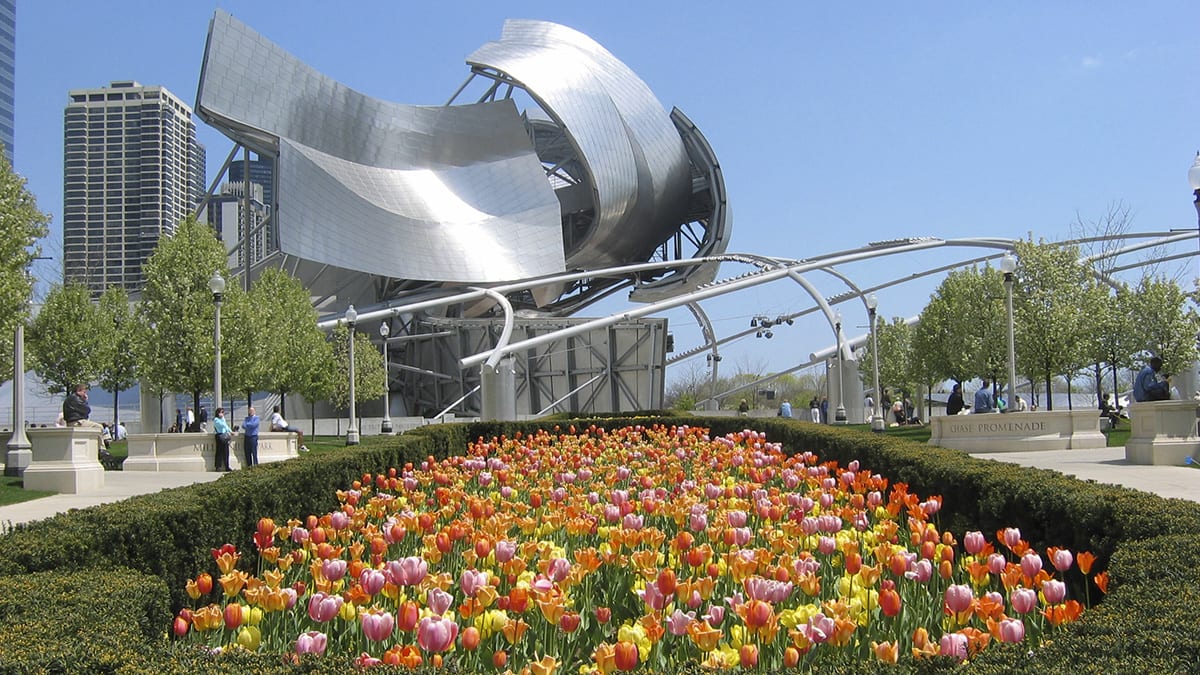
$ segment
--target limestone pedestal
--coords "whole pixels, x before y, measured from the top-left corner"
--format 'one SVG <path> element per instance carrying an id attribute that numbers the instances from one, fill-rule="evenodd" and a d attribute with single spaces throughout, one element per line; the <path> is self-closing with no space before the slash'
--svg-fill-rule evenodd
<path id="1" fill-rule="evenodd" d="M 64 428 L 30 428 L 26 432 L 31 444 L 32 459 L 23 474 L 24 489 L 51 491 L 61 493 L 89 493 L 99 491 L 105 484 L 104 470 L 98 458 L 101 445 L 101 432 L 99 428 L 68 427 Z"/>
<path id="2" fill-rule="evenodd" d="M 298 449 L 299 445 L 297 435 L 289 432 L 260 432 L 257 449 L 259 463 L 263 464 L 282 461 L 298 457 L 299 453 Z M 244 459 L 241 442 L 243 437 L 239 434 L 234 436 L 237 442 L 239 462 Z"/>
<path id="3" fill-rule="evenodd" d="M 128 438 L 128 457 L 123 466 L 124 471 L 177 471 L 210 472 L 215 471 L 215 459 L 216 443 L 214 434 L 206 432 L 188 433 L 130 434 Z M 230 444 L 230 466 L 235 469 L 240 467 L 241 456 L 240 435 L 235 434 Z"/>
<path id="4" fill-rule="evenodd" d="M 930 419 L 931 437 L 928 444 L 976 453 L 1013 452 L 1100 448 L 1106 447 L 1106 439 L 1100 429 L 1100 419 L 1096 410 L 1077 410 L 1073 411 L 1046 411 L 936 416 Z"/>
<path id="5" fill-rule="evenodd" d="M 1137 403 L 1132 403 L 1128 408 L 1133 428 L 1125 447 L 1127 461 L 1132 464 L 1155 465 L 1184 465 L 1188 457 L 1200 459 L 1200 436 L 1197 432 L 1197 402 L 1192 400 L 1173 400 Z"/>

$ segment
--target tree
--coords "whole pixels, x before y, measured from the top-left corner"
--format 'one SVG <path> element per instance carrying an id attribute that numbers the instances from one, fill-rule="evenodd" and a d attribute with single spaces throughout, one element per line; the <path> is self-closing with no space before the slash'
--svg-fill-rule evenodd
<path id="1" fill-rule="evenodd" d="M 973 267 L 963 270 L 953 271 L 943 280 L 920 316 L 920 322 L 913 334 L 913 366 L 921 374 L 934 380 L 952 379 L 960 383 L 975 377 L 994 377 L 1001 372 L 1007 355 L 1002 276 L 990 267 Z"/>
<path id="2" fill-rule="evenodd" d="M 119 421 L 119 393 L 130 388 L 135 384 L 137 375 L 136 360 L 133 350 L 133 314 L 131 310 L 127 293 L 121 286 L 110 286 L 101 296 L 98 303 L 99 323 L 103 328 L 100 333 L 103 338 L 99 365 L 98 382 L 105 390 L 114 392 L 113 423 Z"/>
<path id="3" fill-rule="evenodd" d="M 0 337 L 0 371 L 7 374 L 12 373 L 12 337 L 18 323 L 26 320 L 29 313 L 28 303 L 32 293 L 32 280 L 29 274 L 30 263 L 41 254 L 36 244 L 39 238 L 45 236 L 50 217 L 37 208 L 35 197 L 27 190 L 25 179 L 14 172 L 6 155 L 0 150 Z"/>
<path id="4" fill-rule="evenodd" d="M 112 329 L 112 325 L 102 320 L 98 307 L 91 302 L 89 289 L 81 284 L 70 283 L 54 287 L 48 295 L 40 311 L 29 324 L 28 339 L 33 369 L 44 382 L 48 391 L 53 394 L 69 392 L 75 384 L 89 384 L 97 380 L 101 372 L 106 354 L 105 342 Z"/>
<path id="5" fill-rule="evenodd" d="M 369 336 L 361 331 L 354 331 L 355 402 L 359 403 L 383 397 L 386 384 L 386 377 L 382 354 L 372 343 Z M 332 377 L 332 393 L 328 400 L 337 408 L 348 408 L 350 399 L 349 392 L 349 328 L 343 323 L 339 322 L 335 329 L 329 334 L 329 342 L 332 348 L 336 370 Z"/>
<path id="6" fill-rule="evenodd" d="M 1052 410 L 1052 378 L 1057 375 L 1070 375 L 1084 368 L 1089 362 L 1093 330 L 1089 315 L 1098 311 L 1102 296 L 1088 266 L 1081 261 L 1076 247 L 1030 241 L 1018 241 L 1015 246 L 1018 262 L 1014 283 L 1014 307 L 1018 371 L 1045 383 L 1047 410 Z"/>
<path id="7" fill-rule="evenodd" d="M 915 329 L 900 317 L 893 317 L 891 324 L 885 319 L 877 319 L 877 335 L 875 339 L 879 349 L 879 376 L 881 389 L 896 388 L 910 391 L 923 382 L 916 374 L 912 367 Z M 872 339 L 865 342 L 859 373 L 865 387 L 873 387 L 874 367 L 875 355 L 872 350 Z"/>
<path id="8" fill-rule="evenodd" d="M 254 356 L 255 369 L 254 387 L 279 393 L 281 398 L 281 408 L 287 393 L 322 390 L 320 380 L 326 376 L 332 357 L 332 351 L 323 331 L 317 327 L 318 314 L 312 305 L 308 291 L 298 281 L 281 270 L 268 269 L 256 280 L 251 291 L 251 303 L 255 310 L 258 332 L 259 353 Z"/>
<path id="9" fill-rule="evenodd" d="M 173 237 L 163 237 L 144 267 L 145 283 L 136 314 L 135 349 L 143 377 L 156 389 L 192 393 L 194 407 L 199 408 L 201 392 L 211 391 L 215 356 L 213 335 L 215 307 L 208 282 L 215 270 L 228 278 L 227 253 L 210 227 L 189 217 L 180 223 Z M 235 284 L 228 284 L 224 299 L 226 303 L 236 305 L 243 291 Z M 235 351 L 238 345 L 222 342 L 223 357 L 227 346 Z M 227 369 L 223 361 L 222 374 L 223 380 Z"/>
<path id="10" fill-rule="evenodd" d="M 1119 394 L 1118 370 L 1132 368 L 1132 356 L 1141 350 L 1138 330 L 1133 322 L 1132 305 L 1135 293 L 1128 288 L 1122 287 L 1110 293 L 1104 293 L 1091 316 L 1091 327 L 1089 345 L 1089 357 L 1094 362 L 1096 389 L 1098 394 L 1103 391 L 1104 364 L 1111 371 L 1114 399 Z"/>
<path id="11" fill-rule="evenodd" d="M 1143 360 L 1154 354 L 1163 360 L 1163 374 L 1179 373 L 1193 365 L 1197 358 L 1197 331 L 1200 326 L 1196 311 L 1185 303 L 1187 296 L 1177 284 L 1162 278 L 1144 276 L 1132 296 L 1129 308 L 1133 323 L 1141 333 L 1137 353 Z M 1192 392 L 1182 392 L 1186 396 Z"/>

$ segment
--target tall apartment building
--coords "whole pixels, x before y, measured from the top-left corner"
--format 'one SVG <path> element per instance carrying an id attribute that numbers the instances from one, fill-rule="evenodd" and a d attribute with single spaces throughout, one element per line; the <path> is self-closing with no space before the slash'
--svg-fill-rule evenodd
<path id="1" fill-rule="evenodd" d="M 0 142 L 3 142 L 10 163 L 13 159 L 15 105 L 15 42 L 16 0 L 0 0 Z"/>
<path id="2" fill-rule="evenodd" d="M 201 210 L 199 218 L 213 227 L 229 253 L 228 266 L 236 272 L 245 266 L 245 247 L 249 244 L 249 259 L 252 267 L 277 250 L 271 228 L 264 226 L 269 209 L 264 203 L 264 187 L 254 182 L 250 183 L 249 215 L 243 210 L 247 204 L 245 198 L 245 182 L 232 182 L 223 183 L 217 193 L 210 198 Z M 250 230 L 248 239 L 245 227 L 248 223 Z"/>
<path id="3" fill-rule="evenodd" d="M 144 281 L 143 266 L 162 236 L 172 236 L 178 223 L 193 212 L 205 190 L 205 150 L 197 141 L 192 109 L 162 86 L 145 86 L 133 81 L 115 81 L 103 88 L 72 90 L 65 111 L 64 158 L 63 260 L 65 280 L 85 283 L 96 296 L 110 285 L 119 285 L 131 292 L 139 291 Z"/>
<path id="4" fill-rule="evenodd" d="M 250 182 L 262 186 L 263 196 L 262 203 L 271 208 L 275 207 L 274 198 L 274 162 L 270 159 L 259 157 L 249 162 L 249 168 Z M 227 174 L 227 178 L 230 183 L 238 183 L 244 180 L 244 176 L 246 164 L 239 154 L 229 166 Z"/>

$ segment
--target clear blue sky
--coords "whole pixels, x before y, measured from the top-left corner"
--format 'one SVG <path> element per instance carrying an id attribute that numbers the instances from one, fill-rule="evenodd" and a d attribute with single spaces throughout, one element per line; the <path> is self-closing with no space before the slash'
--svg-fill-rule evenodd
<path id="1" fill-rule="evenodd" d="M 1154 2 L 955 3 L 457 2 L 195 2 L 18 0 L 15 165 L 58 230 L 62 204 L 62 118 L 68 91 L 126 79 L 162 85 L 193 105 L 208 21 L 218 5 L 317 69 L 374 97 L 414 104 L 442 104 L 466 77 L 465 55 L 498 35 L 505 17 L 558 21 L 589 34 L 641 75 L 667 109 L 678 105 L 702 129 L 722 162 L 736 224 L 729 250 L 802 258 L 902 236 L 1066 237 L 1077 216 L 1094 221 L 1117 199 L 1132 208 L 1135 231 L 1197 227 L 1186 173 L 1200 144 L 1200 4 L 1194 0 Z M 770 341 L 747 339 L 729 348 L 722 370 L 790 367 L 831 342 L 829 328 L 806 318 Z M 720 335 L 748 325 L 749 316 L 801 310 L 812 303 L 789 281 L 706 306 Z M 864 286 L 902 272 L 949 262 L 944 253 L 844 269 Z M 926 302 L 934 282 L 922 282 L 879 293 L 881 315 L 915 315 Z M 687 312 L 670 312 L 680 350 L 696 345 L 699 334 Z M 211 173 L 232 145 L 201 123 Z M 850 336 L 866 321 L 860 307 L 846 307 Z M 844 290 L 826 276 L 811 277 L 827 296 Z M 58 235 L 46 247 L 57 258 Z M 722 277 L 747 271 L 726 266 Z"/>

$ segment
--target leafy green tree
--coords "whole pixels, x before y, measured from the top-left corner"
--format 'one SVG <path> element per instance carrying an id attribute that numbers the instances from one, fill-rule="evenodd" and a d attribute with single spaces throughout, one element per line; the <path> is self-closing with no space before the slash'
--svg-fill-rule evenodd
<path id="1" fill-rule="evenodd" d="M 1014 284 L 1014 307 L 1018 371 L 1045 383 L 1047 410 L 1052 409 L 1052 380 L 1055 376 L 1072 374 L 1086 367 L 1090 360 L 1089 348 L 1095 328 L 1088 315 L 1100 311 L 1097 302 L 1103 295 L 1097 292 L 1096 283 L 1087 264 L 1080 261 L 1078 247 L 1019 240 L 1015 246 L 1018 261 Z"/>
<path id="2" fill-rule="evenodd" d="M 37 240 L 46 235 L 50 217 L 37 208 L 36 199 L 26 188 L 26 180 L 16 173 L 4 153 L 0 151 L 0 373 L 0 382 L 12 374 L 12 337 L 18 323 L 27 319 L 29 314 L 28 303 L 32 293 L 32 280 L 29 274 L 30 265 L 39 254 Z"/>
<path id="3" fill-rule="evenodd" d="M 911 392 L 920 384 L 924 382 L 917 371 L 912 366 L 915 358 L 914 351 L 914 342 L 915 328 L 900 317 L 894 317 L 890 323 L 885 319 L 877 318 L 877 338 L 879 353 L 879 376 L 881 389 L 896 388 Z M 859 373 L 865 387 L 870 388 L 873 384 L 875 355 L 872 350 L 872 341 L 867 339 L 860 363 Z"/>
<path id="4" fill-rule="evenodd" d="M 102 319 L 99 308 L 91 302 L 89 289 L 81 284 L 71 283 L 54 287 L 47 296 L 39 312 L 30 323 L 27 336 L 33 369 L 44 382 L 48 391 L 53 394 L 67 393 L 76 384 L 96 382 L 102 371 L 107 353 L 105 344 L 112 330 L 112 324 Z"/>
<path id="5" fill-rule="evenodd" d="M 355 404 L 382 398 L 386 384 L 383 357 L 378 348 L 372 344 L 369 336 L 363 332 L 356 330 L 354 335 L 355 391 Z M 332 377 L 332 393 L 329 399 L 333 406 L 340 409 L 348 408 L 350 399 L 349 392 L 349 328 L 340 322 L 329 335 L 329 342 L 332 348 L 336 370 Z"/>
<path id="6" fill-rule="evenodd" d="M 254 388 L 280 393 L 282 408 L 287 394 L 293 392 L 323 393 L 322 398 L 329 395 L 322 389 L 320 380 L 327 377 L 332 352 L 324 332 L 317 327 L 317 315 L 308 292 L 299 281 L 280 270 L 268 268 L 255 282 L 251 290 L 250 299 L 257 324 L 257 351 L 254 356 Z"/>
<path id="7" fill-rule="evenodd" d="M 192 393 L 194 407 L 199 409 L 201 393 L 212 390 L 215 352 L 213 336 L 215 307 L 208 283 L 215 269 L 228 279 L 227 253 L 211 228 L 190 217 L 180 223 L 174 236 L 162 239 L 145 265 L 145 283 L 136 313 L 135 349 L 142 375 L 154 389 Z M 228 284 L 224 295 L 225 307 L 242 301 L 240 288 L 235 284 Z M 222 378 L 224 382 L 229 370 L 224 359 L 227 347 L 236 352 L 237 344 L 222 340 Z M 222 331 L 238 329 L 228 325 L 222 312 Z"/>
<path id="8" fill-rule="evenodd" d="M 98 303 L 99 323 L 103 328 L 100 333 L 103 338 L 98 377 L 99 386 L 114 393 L 114 425 L 119 419 L 119 394 L 135 385 L 137 376 L 136 361 L 133 349 L 133 317 L 127 293 L 120 286 L 110 286 L 101 296 Z"/>
<path id="9" fill-rule="evenodd" d="M 1177 284 L 1164 278 L 1147 276 L 1142 279 L 1132 295 L 1129 309 L 1133 324 L 1138 327 L 1139 335 L 1136 352 L 1140 360 L 1145 360 L 1155 354 L 1163 360 L 1163 374 L 1179 373 L 1193 365 L 1197 358 L 1197 332 L 1200 327 L 1196 311 L 1192 306 L 1186 304 L 1187 296 Z"/>
<path id="10" fill-rule="evenodd" d="M 952 272 L 942 281 L 921 314 L 920 322 L 912 336 L 913 351 L 912 364 L 920 376 L 938 380 L 952 379 L 960 383 L 975 377 L 993 377 L 1004 372 L 1007 351 L 1006 322 L 1002 275 L 990 267 L 973 267 Z"/>
<path id="11" fill-rule="evenodd" d="M 1106 292 L 1103 286 L 1097 285 L 1100 295 L 1091 314 L 1091 327 L 1089 345 L 1089 355 L 1094 364 L 1094 371 L 1097 393 L 1104 390 L 1103 381 L 1105 370 L 1111 371 L 1112 383 L 1111 391 L 1115 395 L 1120 390 L 1118 384 L 1118 370 L 1132 368 L 1132 356 L 1141 350 L 1138 337 L 1139 333 L 1133 322 L 1131 304 L 1134 297 L 1133 291 L 1124 287 Z"/>

